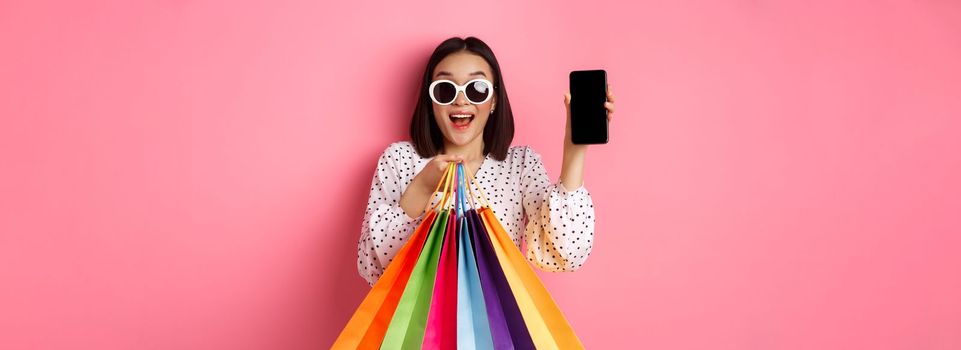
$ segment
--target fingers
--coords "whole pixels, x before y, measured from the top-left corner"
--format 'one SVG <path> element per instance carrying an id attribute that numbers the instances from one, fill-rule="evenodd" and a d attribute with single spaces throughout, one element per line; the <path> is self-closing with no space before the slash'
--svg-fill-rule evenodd
<path id="1" fill-rule="evenodd" d="M 604 106 L 608 111 L 608 112 L 612 114 L 615 110 L 614 103 L 610 102 L 606 102 L 605 101 Z"/>
<path id="2" fill-rule="evenodd" d="M 464 156 L 459 154 L 440 154 L 435 157 L 435 159 L 447 162 L 450 161 L 462 161 L 464 158 Z"/>
<path id="3" fill-rule="evenodd" d="M 465 161 L 465 157 L 463 155 L 455 154 L 453 155 L 451 155 L 448 161 L 451 162 L 459 162 L 457 163 L 463 162 Z"/>
<path id="4" fill-rule="evenodd" d="M 438 155 L 433 159 L 437 162 L 437 167 L 442 170 L 447 168 L 451 162 L 460 163 L 464 162 L 465 158 L 463 155 L 455 154 L 448 155 L 444 154 Z"/>
<path id="5" fill-rule="evenodd" d="M 607 91 L 607 101 L 604 105 L 605 107 L 608 111 L 608 122 L 612 121 L 613 116 L 612 115 L 615 111 L 614 103 L 615 101 L 615 97 L 609 85 L 608 84 Z"/>
<path id="6" fill-rule="evenodd" d="M 611 102 L 605 102 L 605 104 L 604 105 L 608 112 L 607 115 L 607 119 L 609 123 L 613 118 L 613 114 L 615 110 L 614 104 Z"/>
<path id="7" fill-rule="evenodd" d="M 566 92 L 564 95 L 564 101 L 565 105 L 569 105 L 571 100 L 571 96 L 569 92 Z"/>

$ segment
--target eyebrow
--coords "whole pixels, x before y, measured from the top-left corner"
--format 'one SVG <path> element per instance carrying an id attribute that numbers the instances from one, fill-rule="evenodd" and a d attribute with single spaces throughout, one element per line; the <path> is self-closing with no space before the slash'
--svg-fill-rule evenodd
<path id="1" fill-rule="evenodd" d="M 446 76 L 452 76 L 452 73 L 445 71 L 439 71 L 435 76 L 435 77 Z M 485 77 L 486 78 L 487 77 L 485 73 L 481 71 L 477 71 L 469 74 L 470 75 L 481 75 Z"/>

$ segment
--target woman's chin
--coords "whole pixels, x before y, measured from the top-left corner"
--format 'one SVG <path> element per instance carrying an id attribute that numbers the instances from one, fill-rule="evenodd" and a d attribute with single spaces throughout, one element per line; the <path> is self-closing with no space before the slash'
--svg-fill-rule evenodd
<path id="1" fill-rule="evenodd" d="M 457 146 L 465 146 L 469 144 L 473 139 L 473 135 L 468 134 L 459 132 L 452 132 L 448 140 L 453 144 Z"/>

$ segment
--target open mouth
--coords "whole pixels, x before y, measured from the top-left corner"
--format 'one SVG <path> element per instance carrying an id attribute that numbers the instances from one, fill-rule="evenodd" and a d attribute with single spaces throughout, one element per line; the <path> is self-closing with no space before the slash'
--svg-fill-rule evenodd
<path id="1" fill-rule="evenodd" d="M 459 113 L 455 114 L 448 115 L 451 121 L 453 126 L 458 129 L 466 129 L 474 119 L 474 115 L 467 113 Z"/>

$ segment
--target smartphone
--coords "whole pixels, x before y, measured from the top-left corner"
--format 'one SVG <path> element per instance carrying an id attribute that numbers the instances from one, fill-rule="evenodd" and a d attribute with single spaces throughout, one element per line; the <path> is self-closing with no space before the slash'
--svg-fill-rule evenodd
<path id="1" fill-rule="evenodd" d="M 604 104 L 607 100 L 607 85 L 606 70 L 581 70 L 571 72 L 569 78 L 571 99 L 570 103 L 571 121 L 571 136 L 573 144 L 608 144 L 608 115 Z"/>

